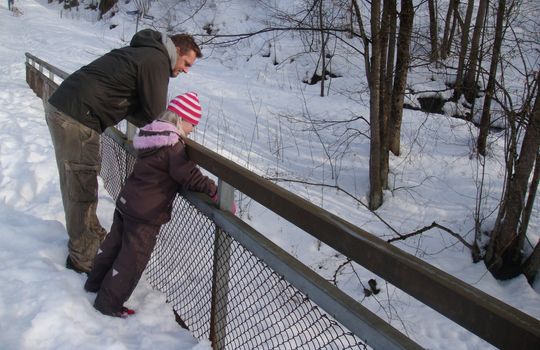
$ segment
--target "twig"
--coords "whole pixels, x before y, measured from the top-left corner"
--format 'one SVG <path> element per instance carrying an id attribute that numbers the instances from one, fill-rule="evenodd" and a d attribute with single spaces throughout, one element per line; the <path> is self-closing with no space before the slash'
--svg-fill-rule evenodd
<path id="1" fill-rule="evenodd" d="M 314 183 L 305 181 L 290 179 L 275 177 L 265 177 L 266 180 L 272 181 L 279 182 L 277 181 L 286 182 L 290 182 L 303 184 L 315 186 L 319 186 L 332 188 L 336 189 L 341 192 L 342 192 L 356 201 L 367 209 L 369 209 L 368 205 L 364 203 L 359 199 L 347 191 L 336 185 L 330 185 L 322 183 Z M 370 210 L 370 212 L 374 215 L 392 231 L 398 235 L 401 235 L 396 230 L 379 215 L 374 211 Z"/>
<path id="2" fill-rule="evenodd" d="M 351 258 L 347 258 L 344 262 L 337 267 L 335 271 L 333 277 L 332 282 L 336 287 L 337 285 L 337 277 L 341 270 L 342 269 L 353 260 L 349 259 Z"/>

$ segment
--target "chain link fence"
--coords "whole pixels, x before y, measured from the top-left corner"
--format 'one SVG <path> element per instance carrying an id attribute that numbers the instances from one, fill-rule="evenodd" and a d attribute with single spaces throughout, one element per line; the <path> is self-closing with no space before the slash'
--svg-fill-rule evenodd
<path id="1" fill-rule="evenodd" d="M 180 195 L 175 199 L 172 220 L 162 227 L 157 243 L 146 271 L 146 277 L 152 286 L 166 295 L 168 301 L 185 326 L 199 339 L 213 339 L 215 349 L 366 349 L 364 342 L 333 319 L 307 297 L 269 267 L 260 259 L 216 226 L 214 222 L 200 211 L 184 197 Z M 129 150 L 110 133 L 102 134 L 102 163 L 101 174 L 105 187 L 112 197 L 116 198 L 126 178 L 133 168 L 135 158 Z M 221 325 L 221 330 L 213 334 L 212 325 Z"/>

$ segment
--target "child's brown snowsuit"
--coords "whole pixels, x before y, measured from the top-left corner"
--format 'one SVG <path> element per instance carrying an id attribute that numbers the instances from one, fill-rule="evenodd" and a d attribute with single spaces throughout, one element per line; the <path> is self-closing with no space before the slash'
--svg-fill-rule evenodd
<path id="1" fill-rule="evenodd" d="M 189 160 L 179 130 L 171 123 L 158 120 L 141 129 L 139 134 L 134 140 L 134 145 L 139 153 L 134 169 L 118 197 L 111 231 L 101 245 L 95 258 L 92 270 L 85 285 L 87 291 L 98 292 L 94 305 L 96 309 L 105 314 L 116 316 L 121 312 L 124 303 L 130 296 L 137 284 L 148 262 L 156 241 L 160 226 L 170 220 L 173 200 L 180 189 L 202 192 L 212 196 L 217 192 L 215 182 L 203 175 L 193 162 Z"/>

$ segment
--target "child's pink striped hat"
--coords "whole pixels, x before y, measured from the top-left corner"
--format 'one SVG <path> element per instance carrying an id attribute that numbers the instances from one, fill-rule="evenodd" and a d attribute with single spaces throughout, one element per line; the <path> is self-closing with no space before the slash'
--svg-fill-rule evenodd
<path id="1" fill-rule="evenodd" d="M 202 115 L 202 110 L 199 101 L 197 93 L 193 92 L 189 92 L 182 95 L 177 96 L 171 100 L 167 108 L 169 110 L 175 113 L 180 117 L 185 120 L 194 125 L 198 125 Z"/>

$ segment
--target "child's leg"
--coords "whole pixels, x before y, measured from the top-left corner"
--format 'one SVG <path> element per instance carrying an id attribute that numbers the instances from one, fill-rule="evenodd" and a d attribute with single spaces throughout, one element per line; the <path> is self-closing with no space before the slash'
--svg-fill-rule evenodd
<path id="1" fill-rule="evenodd" d="M 122 214 L 117 210 L 115 210 L 113 222 L 110 233 L 106 237 L 99 248 L 94 260 L 92 269 L 84 286 L 85 290 L 92 292 L 97 292 L 100 288 L 105 276 L 112 266 L 119 253 L 122 243 L 122 234 L 124 227 L 124 220 Z"/>
<path id="2" fill-rule="evenodd" d="M 134 222 L 124 216 L 124 232 L 122 240 L 122 246 L 117 258 L 114 262 L 112 269 L 107 273 L 102 283 L 94 304 L 95 308 L 105 314 L 110 315 L 114 314 L 120 311 L 125 301 L 127 301 L 135 288 L 149 260 L 159 232 L 160 226 L 150 225 Z"/>

